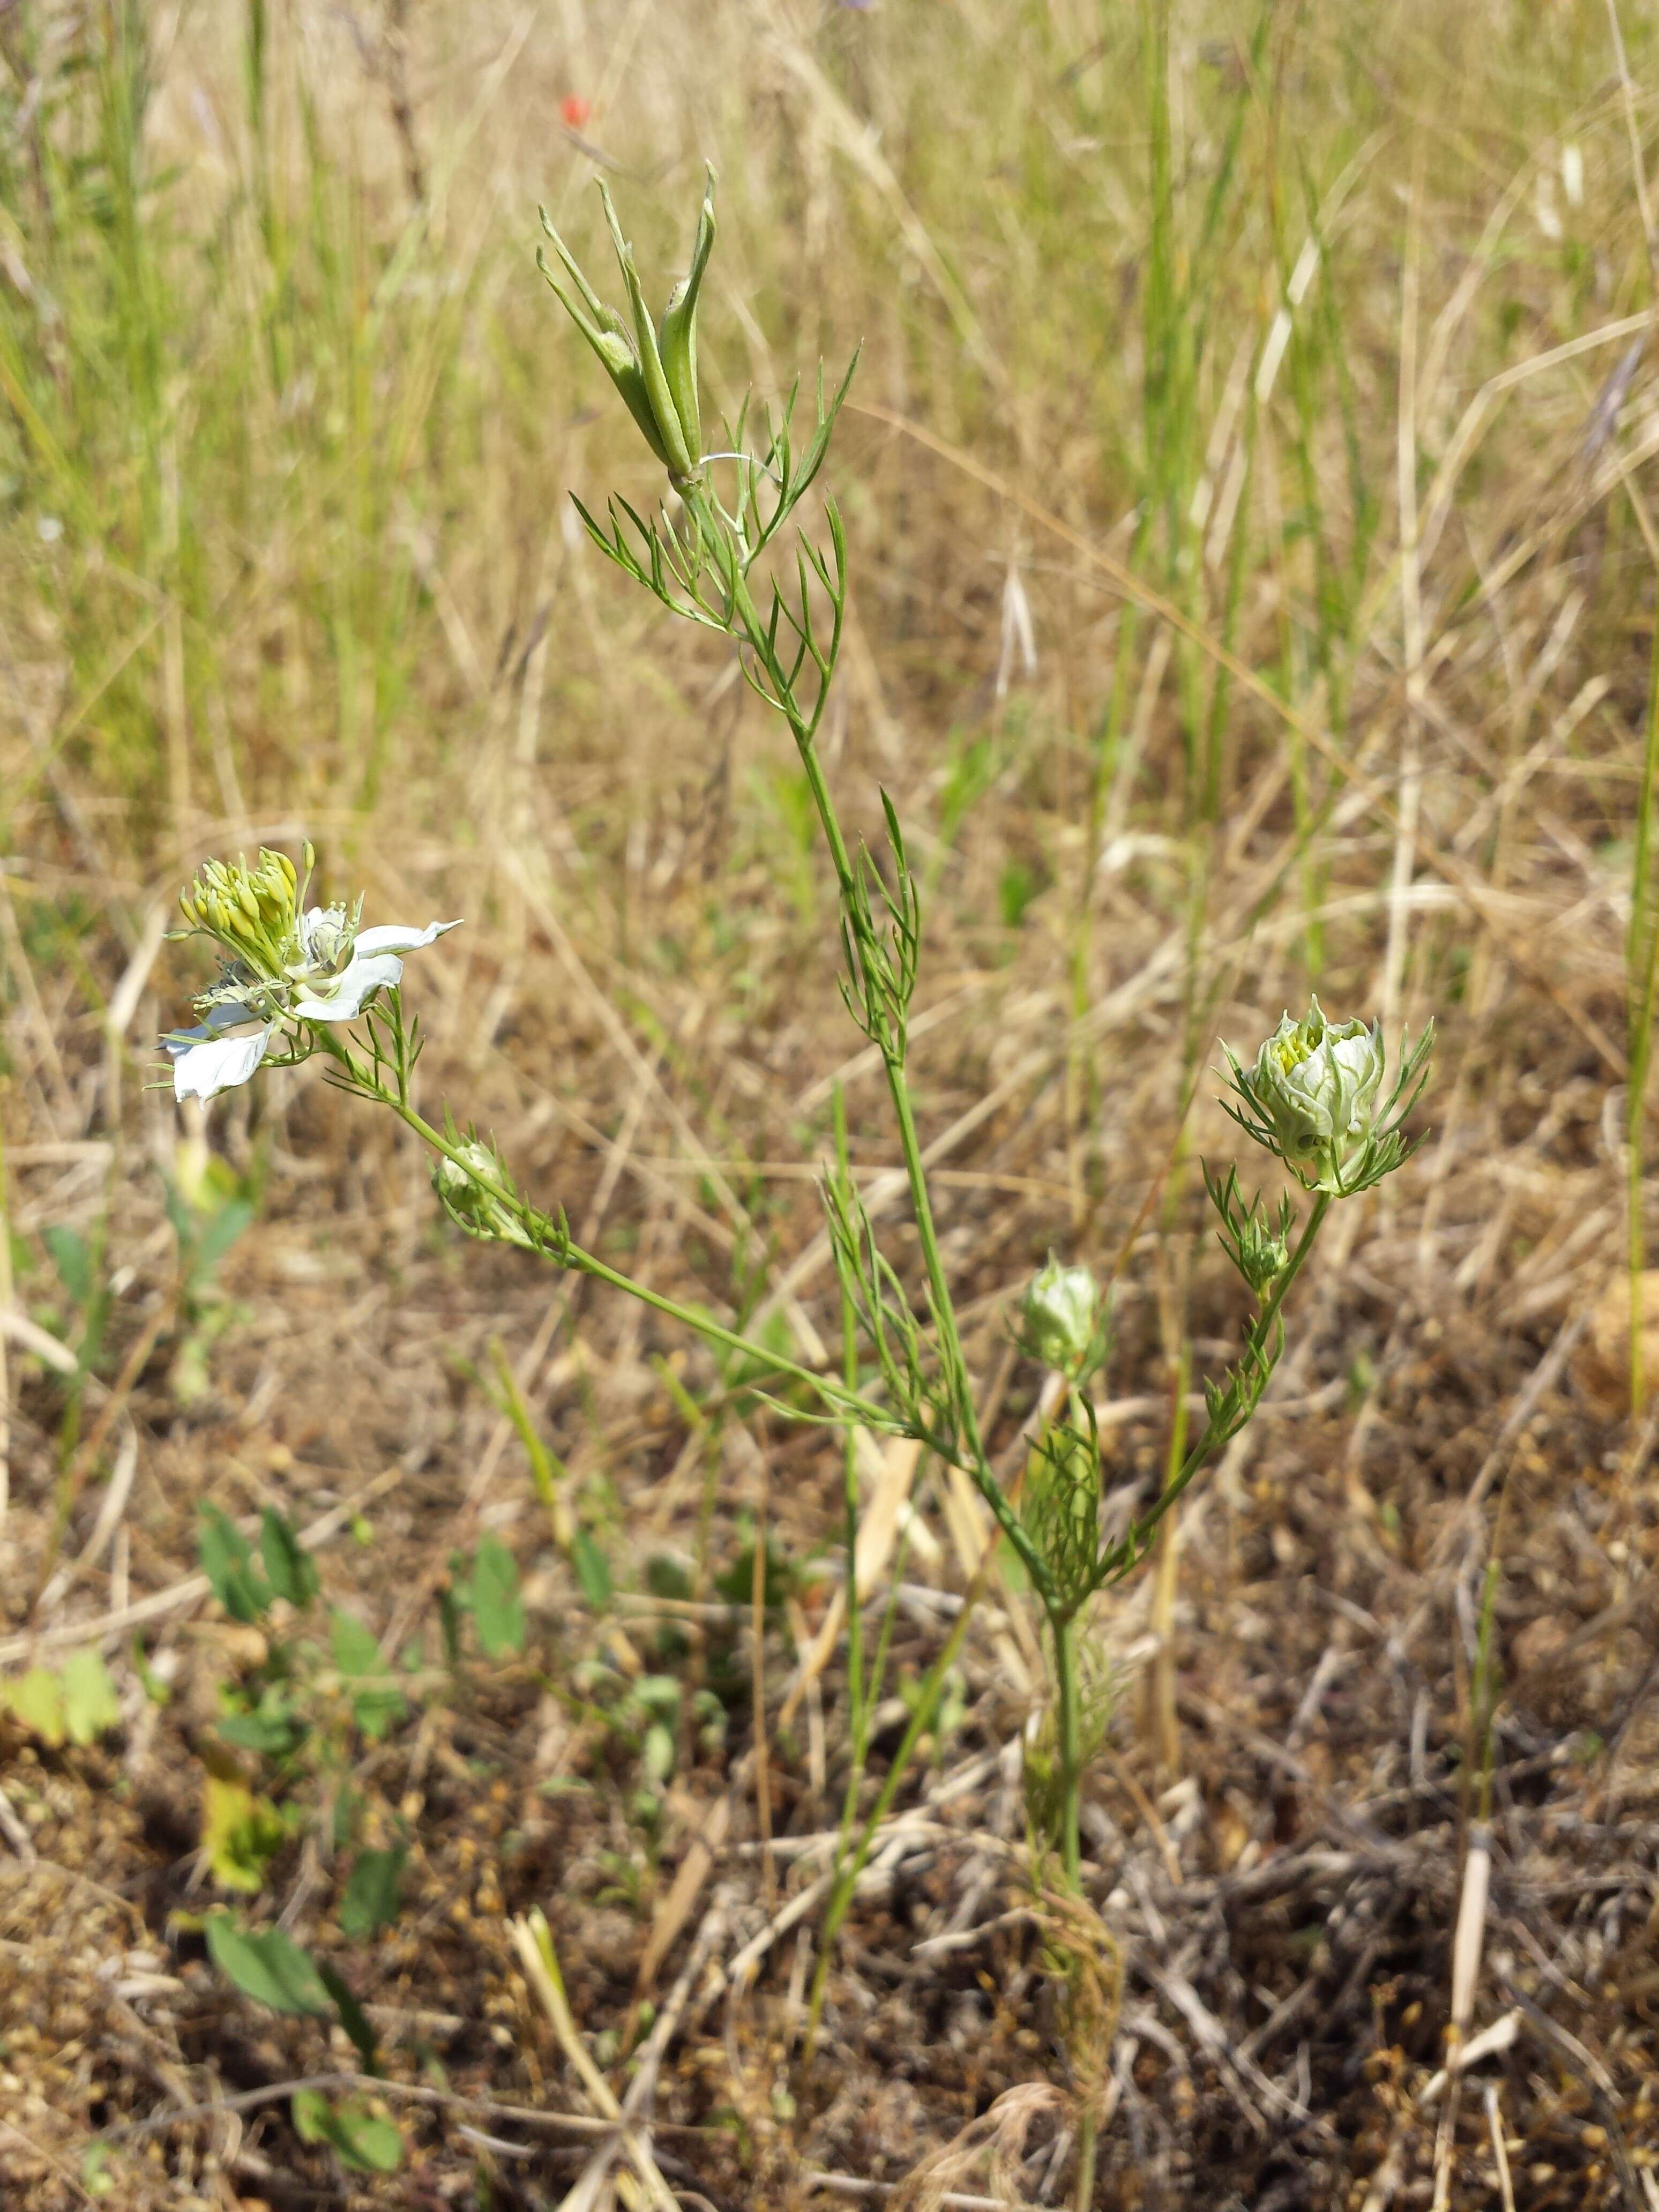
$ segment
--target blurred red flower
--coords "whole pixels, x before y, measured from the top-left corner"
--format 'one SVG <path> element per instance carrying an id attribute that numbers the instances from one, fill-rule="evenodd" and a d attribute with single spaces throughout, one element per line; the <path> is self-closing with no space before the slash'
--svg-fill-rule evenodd
<path id="1" fill-rule="evenodd" d="M 560 103 L 561 117 L 567 126 L 574 130 L 580 130 L 588 123 L 592 112 L 591 103 L 580 94 L 571 94 L 565 96 Z"/>

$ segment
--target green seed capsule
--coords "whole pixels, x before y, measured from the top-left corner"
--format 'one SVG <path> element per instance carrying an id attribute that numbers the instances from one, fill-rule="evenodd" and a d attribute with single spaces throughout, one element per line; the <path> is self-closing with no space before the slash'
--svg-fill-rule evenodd
<path id="1" fill-rule="evenodd" d="M 659 348 L 664 373 L 694 468 L 701 463 L 702 437 L 696 359 L 696 312 L 700 289 L 714 241 L 715 228 L 713 204 L 714 173 L 711 166 L 706 173 L 705 193 L 699 218 L 690 270 L 672 292 L 659 331 Z"/>

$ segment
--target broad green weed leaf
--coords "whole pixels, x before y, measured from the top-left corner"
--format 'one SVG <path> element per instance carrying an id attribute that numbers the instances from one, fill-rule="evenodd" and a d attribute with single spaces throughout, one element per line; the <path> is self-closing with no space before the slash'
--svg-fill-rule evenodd
<path id="1" fill-rule="evenodd" d="M 295 2129 L 306 2143 L 327 2142 L 348 2168 L 360 2172 L 388 2173 L 397 2170 L 402 2160 L 404 2147 L 401 2134 L 393 2122 L 377 2114 L 362 2099 L 348 2098 L 333 2104 L 318 2090 L 298 2090 L 291 2098 Z"/>
<path id="2" fill-rule="evenodd" d="M 313 1961 L 278 1928 L 253 1932 L 242 1929 L 227 1912 L 210 1915 L 204 1925 L 210 1954 L 222 1972 L 246 1995 L 280 2013 L 325 2017 L 331 2008 L 331 1999 Z"/>
<path id="3" fill-rule="evenodd" d="M 659 1784 L 666 1781 L 673 1771 L 676 1754 L 675 1739 L 670 1730 L 659 1723 L 652 1723 L 646 1730 L 641 1750 L 641 1765 L 643 1771 L 650 1782 Z"/>
<path id="4" fill-rule="evenodd" d="M 269 1606 L 272 1593 L 264 1576 L 253 1564 L 251 1548 L 224 1510 L 213 1504 L 202 1504 L 198 1555 L 215 1595 L 232 1617 L 245 1623 L 258 1623 Z"/>
<path id="5" fill-rule="evenodd" d="M 58 1674 L 37 1666 L 3 1689 L 4 1700 L 23 1726 L 49 1748 L 60 1748 L 66 1737 L 62 1685 Z"/>
<path id="6" fill-rule="evenodd" d="M 335 1662 L 342 1675 L 351 1678 L 385 1674 L 386 1668 L 371 1631 L 352 1616 L 337 1609 L 331 1616 L 331 1644 Z M 352 1701 L 354 1720 L 360 1732 L 369 1741 L 380 1741 L 404 1713 L 405 1699 L 396 1687 L 378 1685 L 356 1693 Z"/>
<path id="7" fill-rule="evenodd" d="M 367 1850 L 359 1853 L 350 1875 L 339 1914 L 339 1924 L 343 1933 L 355 1939 L 367 1939 L 396 1917 L 399 1905 L 402 1874 L 407 1854 L 402 1847 L 387 1850 Z"/>
<path id="8" fill-rule="evenodd" d="M 78 1307 L 84 1308 L 91 1303 L 95 1288 L 93 1258 L 88 1242 L 71 1226 L 54 1224 L 42 1230 L 42 1238 L 65 1291 Z"/>
<path id="9" fill-rule="evenodd" d="M 82 2154 L 81 2170 L 82 2185 L 88 2196 L 94 2198 L 102 2198 L 111 2194 L 116 2186 L 115 2179 L 108 2170 L 112 2157 L 111 2146 L 101 2142 L 94 2141 L 87 2145 Z"/>
<path id="10" fill-rule="evenodd" d="M 303 1608 L 318 1593 L 319 1585 L 316 1566 L 309 1553 L 301 1545 L 290 1524 L 269 1505 L 263 1515 L 260 1550 L 264 1570 L 273 1592 L 297 1608 Z"/>
<path id="11" fill-rule="evenodd" d="M 402 1692 L 392 1687 L 362 1691 L 353 1698 L 353 1717 L 359 1732 L 370 1742 L 382 1740 L 407 1710 Z"/>
<path id="12" fill-rule="evenodd" d="M 605 1556 L 588 1531 L 579 1528 L 573 1535 L 570 1553 L 571 1562 L 585 1598 L 592 1609 L 601 1613 L 610 1607 L 613 1593 L 612 1579 Z"/>
<path id="13" fill-rule="evenodd" d="M 202 1227 L 194 1238 L 191 1270 L 193 1280 L 201 1283 L 256 1218 L 253 1207 L 243 1200 L 233 1200 L 224 1204 Z"/>
<path id="14" fill-rule="evenodd" d="M 320 2092 L 313 2089 L 302 2089 L 294 2092 L 291 2100 L 291 2113 L 295 2130 L 302 2141 L 311 2145 L 327 2140 L 327 2127 L 331 2113 L 327 2098 Z"/>
<path id="15" fill-rule="evenodd" d="M 121 1716 L 116 1692 L 97 1648 L 89 1646 L 75 1651 L 64 1661 L 61 1671 L 61 1690 L 64 1724 L 70 1740 L 84 1747 L 119 1725 Z"/>
<path id="16" fill-rule="evenodd" d="M 250 1710 L 238 1701 L 217 1723 L 217 1731 L 223 1741 L 276 1760 L 289 1757 L 304 1739 L 307 1726 L 302 1715 L 296 1710 L 294 1692 L 288 1684 L 269 1683 L 261 1690 L 257 1705 Z M 240 1693 L 231 1692 L 231 1698 L 240 1700 Z"/>
<path id="17" fill-rule="evenodd" d="M 517 1566 L 511 1553 L 497 1536 L 488 1533 L 478 1541 L 472 1579 L 474 1607 L 481 1648 L 489 1657 L 498 1660 L 523 1651 L 526 1639 L 526 1626 Z"/>
<path id="18" fill-rule="evenodd" d="M 376 1641 L 370 1631 L 352 1615 L 337 1609 L 330 1616 L 330 1640 L 334 1662 L 342 1674 L 357 1677 L 380 1673 L 381 1666 Z"/>
<path id="19" fill-rule="evenodd" d="M 335 1794 L 330 1813 L 330 1826 L 332 1846 L 337 1852 L 345 1850 L 356 1838 L 363 1803 L 362 1797 L 348 1781 L 342 1781 Z"/>
<path id="20" fill-rule="evenodd" d="M 358 2052 L 366 2071 L 377 2071 L 377 2044 L 374 2031 L 356 1995 L 337 1972 L 326 1962 L 319 1961 L 318 1972 L 334 2002 L 340 2023 Z"/>

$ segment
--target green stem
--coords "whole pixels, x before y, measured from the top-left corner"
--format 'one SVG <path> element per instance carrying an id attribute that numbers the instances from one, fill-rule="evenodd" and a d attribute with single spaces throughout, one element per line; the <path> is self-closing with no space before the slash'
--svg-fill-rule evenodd
<path id="1" fill-rule="evenodd" d="M 1053 1578 L 986 1462 L 952 1304 L 944 1270 L 908 1089 L 902 1044 L 890 1042 L 879 1045 L 899 1133 L 906 1174 L 943 1357 L 967 1449 L 965 1467 L 1046 1603 L 1056 1595 Z M 734 620 L 772 682 L 776 704 L 793 737 L 829 852 L 846 915 L 856 929 L 859 908 L 856 881 L 846 840 L 816 750 L 815 737 L 830 682 L 825 677 L 813 713 L 802 712 L 734 556 L 726 572 Z M 687 505 L 706 544 L 715 550 L 722 537 L 704 491 L 688 493 Z M 840 611 L 829 655 L 831 672 L 839 643 Z"/>
<path id="2" fill-rule="evenodd" d="M 1061 1778 L 1061 1851 L 1063 1873 L 1068 1888 L 1080 1893 L 1079 1807 L 1082 1759 L 1081 1732 L 1077 1675 L 1076 1614 L 1050 1613 L 1050 1623 L 1054 1645 L 1057 1711 L 1058 1751 Z"/>
<path id="3" fill-rule="evenodd" d="M 848 1721 L 851 1759 L 842 1821 L 843 1837 L 850 1827 L 862 1779 L 867 1744 L 864 1690 L 862 1622 L 857 1581 L 857 1542 L 860 1518 L 856 1431 L 850 1422 L 845 1430 L 843 1451 L 844 1530 Z M 844 1386 L 856 1397 L 859 1384 L 858 1311 L 850 1285 L 843 1277 L 841 1286 Z M 832 1105 L 836 1157 L 836 1174 L 844 1203 L 852 1189 L 844 1092 L 838 1079 L 833 1086 Z"/>
<path id="4" fill-rule="evenodd" d="M 850 1857 L 843 1860 L 825 1911 L 810 2000 L 803 2057 L 810 2062 L 822 2013 L 833 1945 L 867 1861 L 877 1833 L 889 1813 L 919 1741 L 933 1723 L 946 1675 L 961 1648 L 978 1596 L 981 1575 L 976 1575 L 966 1593 L 947 1640 L 922 1681 L 908 1724 Z"/>
<path id="5" fill-rule="evenodd" d="M 987 1462 L 954 1312 L 939 1250 L 906 1075 L 902 1063 L 884 1053 L 884 1058 L 944 1360 L 949 1373 L 967 1452 L 959 1458 L 1020 1560 L 1046 1607 L 1058 1601 L 1053 1573 Z"/>
<path id="6" fill-rule="evenodd" d="M 479 1176 L 471 1162 L 404 1098 L 391 1091 L 332 1037 L 325 1037 L 325 1046 L 349 1073 L 353 1087 L 389 1107 L 428 1147 L 461 1168 L 478 1188 L 521 1219 L 540 1244 L 560 1253 L 562 1264 L 604 1282 L 670 1317 L 697 1334 L 757 1363 L 763 1373 L 790 1378 L 808 1387 L 836 1414 L 890 1434 L 896 1426 L 890 1415 L 856 1393 L 616 1270 L 569 1239 L 556 1223 L 514 1194 Z"/>
<path id="7" fill-rule="evenodd" d="M 1094 2199 L 1098 2124 L 1097 2115 L 1091 2105 L 1085 2109 L 1079 2120 L 1079 2172 L 1075 2202 L 1078 2212 L 1091 2212 Z"/>
<path id="8" fill-rule="evenodd" d="M 1142 1557 L 1146 1542 L 1217 1449 L 1220 1436 L 1238 1410 L 1237 1383 L 1185 1458 L 1180 1470 L 1143 1517 L 1135 1522 L 1123 1539 L 1102 1557 L 1095 1588 L 1121 1578 Z M 1317 1194 L 1301 1237 L 1262 1307 L 1255 1340 L 1265 1350 L 1287 1293 L 1310 1254 L 1335 1194 L 1322 1191 Z"/>

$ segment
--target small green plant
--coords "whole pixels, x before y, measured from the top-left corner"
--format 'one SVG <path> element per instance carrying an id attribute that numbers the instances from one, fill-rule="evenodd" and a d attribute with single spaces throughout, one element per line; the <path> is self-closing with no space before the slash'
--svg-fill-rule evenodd
<path id="1" fill-rule="evenodd" d="M 35 1666 L 14 1680 L 0 1680 L 0 1710 L 48 1749 L 59 1749 L 66 1741 L 86 1747 L 120 1725 L 120 1711 L 114 1688 L 97 1648 L 90 1646 L 71 1653 L 57 1667 Z"/>
<path id="2" fill-rule="evenodd" d="M 822 1188 L 842 1304 L 843 1354 L 838 1376 L 635 1279 L 578 1244 L 562 1212 L 533 1206 L 494 1145 L 447 1115 L 434 1124 L 413 1103 L 419 1034 L 402 1007 L 400 955 L 449 928 L 362 930 L 359 906 L 305 908 L 291 862 L 264 852 L 253 867 L 211 863 L 185 896 L 185 917 L 219 949 L 221 976 L 197 1001 L 201 1026 L 170 1038 L 179 1095 L 206 1097 L 273 1063 L 325 1054 L 340 1089 L 393 1112 L 434 1154 L 434 1187 L 452 1221 L 471 1236 L 513 1245 L 632 1296 L 710 1342 L 756 1402 L 786 1418 L 839 1425 L 847 1435 L 847 1595 L 854 1770 L 812 1993 L 815 2025 L 832 1944 L 872 1844 L 919 1742 L 941 1727 L 972 1606 L 966 1604 L 911 1703 L 910 1720 L 872 1809 L 860 1823 L 858 1791 L 881 1659 L 865 1668 L 856 1584 L 855 1430 L 912 1440 L 974 1483 L 1047 1618 L 1054 1665 L 1053 1746 L 1032 1811 L 1069 1897 L 1079 1888 L 1079 1799 L 1097 1701 L 1079 1651 L 1088 1606 L 1134 1571 L 1182 1494 L 1255 1412 L 1284 1348 L 1284 1305 L 1334 1203 L 1374 1188 L 1410 1151 L 1402 1125 L 1426 1077 L 1430 1036 L 1420 1038 L 1390 1086 L 1380 1030 L 1327 1022 L 1316 1001 L 1299 1021 L 1287 1015 L 1248 1068 L 1229 1054 L 1233 1118 L 1285 1168 L 1309 1202 L 1243 1200 L 1235 1171 L 1206 1177 L 1224 1246 L 1254 1302 L 1236 1360 L 1205 1385 L 1206 1419 L 1156 1495 L 1109 1540 L 1101 1532 L 1104 1463 L 1089 1387 L 1106 1354 L 1105 1301 L 1087 1268 L 1049 1264 L 1024 1302 L 1023 1346 L 1060 1379 L 1060 1409 L 1041 1434 L 1021 1496 L 1005 1490 L 988 1455 L 921 1152 L 908 1074 L 909 1021 L 922 945 L 922 896 L 895 807 L 884 792 L 884 854 L 848 845 L 817 744 L 841 654 L 849 589 L 848 538 L 834 499 L 823 499 L 821 536 L 796 520 L 822 470 L 853 370 L 803 410 L 797 385 L 775 416 L 742 406 L 717 452 L 704 451 L 696 377 L 696 304 L 714 238 L 711 181 L 701 208 L 691 270 L 655 325 L 607 193 L 605 210 L 627 294 L 628 316 L 605 306 L 550 225 L 560 270 L 544 270 L 668 476 L 670 496 L 647 513 L 614 495 L 601 519 L 578 501 L 580 518 L 603 556 L 673 617 L 729 642 L 744 679 L 787 730 L 836 893 L 845 1007 L 879 1061 L 908 1190 L 920 1271 L 885 1249 L 848 1169 L 843 1115 L 836 1107 L 836 1156 Z M 641 1713 L 638 1751 L 647 1765 L 660 1717 Z M 483 1605 L 483 1559 L 471 1574 L 471 1603 Z"/>
<path id="3" fill-rule="evenodd" d="M 355 1741 L 379 1742 L 399 1723 L 422 1691 L 446 1684 L 449 1670 L 427 1668 L 413 1652 L 398 1666 L 383 1661 L 372 1632 L 351 1613 L 335 1607 L 319 1625 L 313 1612 L 321 1590 L 314 1564 L 283 1516 L 266 1507 L 256 1547 L 222 1509 L 209 1503 L 202 1508 L 198 1540 L 199 1560 L 214 1594 L 233 1620 L 261 1631 L 264 1656 L 237 1680 L 222 1686 L 217 1733 L 225 1744 L 270 1762 L 286 1785 L 303 1773 L 314 1778 L 319 1797 L 334 1802 L 344 1789 Z M 456 1557 L 446 1599 L 446 1638 L 452 1665 L 460 1659 L 462 1617 L 471 1618 L 482 1656 L 495 1662 L 522 1654 L 527 1633 L 516 1564 L 501 1539 L 486 1532 L 470 1562 Z"/>
<path id="4" fill-rule="evenodd" d="M 208 1394 L 211 1349 L 238 1315 L 217 1282 L 218 1266 L 258 1216 L 258 1188 L 200 1145 L 180 1144 L 173 1173 L 164 1176 L 164 1198 L 177 1249 L 179 1340 L 169 1378 L 173 1395 L 182 1406 L 197 1403 Z"/>
<path id="5" fill-rule="evenodd" d="M 98 1376 L 105 1357 L 109 1324 L 115 1303 L 106 1261 L 106 1221 L 100 1217 L 88 1236 L 69 1224 L 50 1224 L 40 1232 L 67 1309 L 62 1310 L 51 1303 L 42 1307 L 39 1316 L 49 1328 L 69 1342 L 76 1357 L 75 1369 L 64 1380 L 64 1410 L 59 1433 L 60 1455 L 67 1465 L 80 1438 L 85 1395 L 88 1382 Z"/>
<path id="6" fill-rule="evenodd" d="M 580 1718 L 594 1725 L 600 1745 L 619 1751 L 636 1778 L 626 1806 L 633 1819 L 652 1835 L 659 1825 L 663 1796 L 678 1765 L 686 1702 L 682 1683 L 672 1674 L 652 1674 L 629 1678 L 596 1657 L 577 1662 L 569 1680 L 574 1707 Z M 690 1709 L 701 1742 L 708 1744 L 712 1721 L 717 1742 L 723 1735 L 724 1714 L 717 1698 L 703 1691 L 692 1698 Z"/>
<path id="7" fill-rule="evenodd" d="M 351 1942 L 368 1940 L 398 1913 L 408 1850 L 403 1841 L 368 1842 L 362 1802 L 351 1780 L 358 1746 L 384 1741 L 422 1699 L 450 1689 L 467 1619 L 486 1660 L 515 1659 L 525 1650 L 528 1632 L 515 1563 L 501 1540 L 486 1533 L 471 1559 L 455 1560 L 443 1620 L 450 1665 L 431 1668 L 412 1650 L 398 1664 L 383 1660 L 371 1631 L 343 1608 L 323 1608 L 317 1568 L 285 1517 L 268 1506 L 252 1540 L 218 1506 L 202 1508 L 198 1556 L 213 1593 L 232 1620 L 258 1632 L 258 1657 L 221 1686 L 216 1742 L 204 1750 L 203 1852 L 207 1872 L 219 1891 L 252 1901 L 264 1891 L 274 1860 L 307 1828 L 329 1857 L 350 1856 L 336 1915 L 341 1934 Z M 237 1912 L 216 1910 L 202 1924 L 214 1963 L 244 1994 L 277 2010 L 338 2018 L 371 2071 L 376 2057 L 374 2033 L 349 1988 L 332 1966 L 301 1950 L 280 1928 L 252 1926 Z M 391 2171 L 395 2128 L 350 2103 L 308 2107 L 309 2141 L 327 2141 L 356 2171 Z"/>
<path id="8" fill-rule="evenodd" d="M 455 1557 L 441 1611 L 447 1664 L 431 1668 L 415 1650 L 388 1663 L 365 1625 L 343 1608 L 324 1607 L 318 1570 L 288 1520 L 268 1506 L 254 1539 L 210 1503 L 201 1509 L 198 1553 L 212 1592 L 231 1620 L 258 1632 L 258 1656 L 221 1686 L 216 1741 L 204 1749 L 202 1844 L 206 1871 L 218 1891 L 251 1904 L 263 1894 L 277 1856 L 308 1829 L 326 1856 L 349 1861 L 335 1913 L 341 1936 L 365 1942 L 398 1917 L 409 1852 L 402 1839 L 374 1841 L 352 1776 L 359 1746 L 385 1741 L 424 1698 L 449 1694 L 467 1642 L 492 1663 L 520 1658 L 529 1634 L 515 1560 L 498 1537 L 486 1532 L 470 1557 Z M 241 1911 L 216 1908 L 198 1923 L 215 1966 L 245 1996 L 276 2011 L 338 2021 L 369 2073 L 379 2064 L 374 2032 L 349 1985 L 333 1966 L 303 1949 L 280 1927 L 256 1924 Z M 331 2100 L 304 2089 L 294 2097 L 294 2124 L 303 2142 L 328 2144 L 350 2172 L 391 2172 L 402 2160 L 402 2137 L 396 2125 L 361 2097 Z"/>

